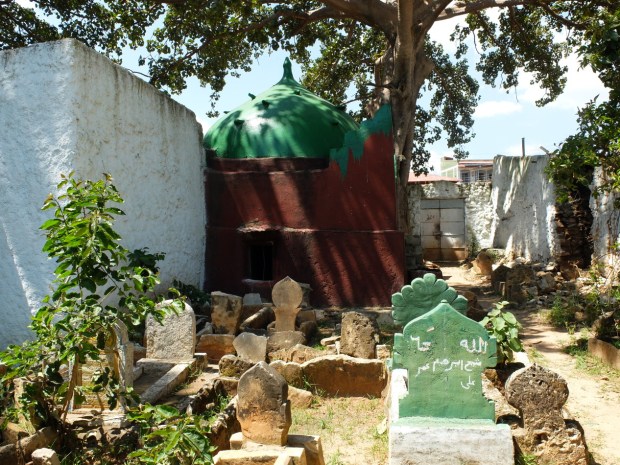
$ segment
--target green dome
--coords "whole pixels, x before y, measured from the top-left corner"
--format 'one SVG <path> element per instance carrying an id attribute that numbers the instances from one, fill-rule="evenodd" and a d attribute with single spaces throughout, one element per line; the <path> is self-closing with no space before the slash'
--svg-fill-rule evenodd
<path id="1" fill-rule="evenodd" d="M 257 96 L 249 95 L 253 98 L 217 121 L 205 134 L 203 144 L 206 149 L 215 150 L 215 156 L 222 158 L 262 158 L 271 157 L 300 158 L 328 158 L 330 149 L 339 147 L 343 144 L 345 133 L 358 128 L 357 124 L 347 113 L 302 87 L 292 76 L 291 64 L 287 57 L 284 64 L 284 73 L 282 79 L 271 88 Z"/>

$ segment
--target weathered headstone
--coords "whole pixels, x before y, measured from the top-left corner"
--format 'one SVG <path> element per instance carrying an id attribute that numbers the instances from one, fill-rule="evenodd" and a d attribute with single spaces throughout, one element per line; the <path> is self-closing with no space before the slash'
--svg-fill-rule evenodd
<path id="1" fill-rule="evenodd" d="M 274 369 L 264 362 L 260 362 L 244 373 L 240 378 L 237 390 L 238 399 L 237 414 L 243 435 L 247 440 L 268 445 L 285 445 L 287 440 L 288 432 L 292 422 L 290 404 L 288 400 L 288 385 L 285 379 Z"/>
<path id="2" fill-rule="evenodd" d="M 272 298 L 275 308 L 276 324 L 275 329 L 277 332 L 284 331 L 295 331 L 295 323 L 296 317 L 299 312 L 303 297 L 303 291 L 300 285 L 288 276 L 275 284 L 272 291 Z"/>
<path id="3" fill-rule="evenodd" d="M 241 322 L 243 306 L 243 301 L 242 297 L 217 291 L 211 292 L 211 307 L 212 311 L 211 316 L 213 328 L 216 334 L 236 334 L 239 328 Z"/>
<path id="4" fill-rule="evenodd" d="M 516 434 L 515 437 L 521 449 L 536 456 L 541 463 L 552 463 L 558 465 L 588 465 L 588 453 L 584 438 L 578 429 L 568 427 L 562 413 L 562 409 L 568 398 L 569 392 L 566 381 L 556 373 L 538 365 L 534 364 L 513 373 L 506 383 L 506 396 L 509 403 L 519 410 L 523 423 L 523 434 Z"/>
<path id="5" fill-rule="evenodd" d="M 458 312 L 446 302 L 442 302 L 432 310 L 408 323 L 402 333 L 394 336 L 393 368 L 406 368 L 408 372 L 408 393 L 400 402 L 400 417 L 410 417 L 414 416 L 465 419 L 484 419 L 495 420 L 494 403 L 483 397 L 481 379 L 483 369 L 497 365 L 496 342 L 481 325 Z"/>
<path id="6" fill-rule="evenodd" d="M 192 309 L 187 303 L 183 303 L 183 309 L 178 313 L 171 310 L 164 318 L 161 323 L 155 320 L 153 316 L 149 315 L 146 320 L 145 336 L 147 349 L 146 358 L 152 359 L 173 360 L 191 360 L 194 355 L 196 343 L 196 320 L 195 315 Z M 171 305 L 171 301 L 163 301 L 159 306 Z"/>
<path id="7" fill-rule="evenodd" d="M 243 332 L 234 339 L 233 344 L 238 356 L 244 358 L 253 363 L 257 363 L 266 359 L 267 345 L 267 338 L 264 336 L 260 336 L 247 332 Z"/>
<path id="8" fill-rule="evenodd" d="M 400 292 L 393 294 L 392 299 L 392 317 L 396 323 L 404 326 L 410 321 L 422 315 L 431 310 L 444 300 L 459 312 L 465 314 L 468 308 L 468 302 L 466 298 L 457 294 L 456 290 L 448 286 L 445 280 L 439 279 L 432 273 L 426 273 L 423 278 L 417 278 L 412 281 L 410 285 L 404 286 Z"/>
<path id="9" fill-rule="evenodd" d="M 482 251 L 477 255 L 476 259 L 472 263 L 474 271 L 478 274 L 486 276 L 491 276 L 493 269 L 492 265 L 493 263 L 491 258 L 486 252 Z"/>
<path id="10" fill-rule="evenodd" d="M 119 319 L 113 326 L 113 330 L 105 342 L 104 347 L 100 352 L 98 360 L 88 359 L 86 363 L 80 364 L 77 373 L 76 385 L 84 389 L 85 398 L 83 402 L 73 404 L 72 408 L 106 410 L 110 408 L 105 393 L 101 392 L 94 392 L 89 389 L 93 377 L 109 369 L 110 376 L 117 379 L 122 391 L 133 386 L 133 343 L 129 341 L 127 327 Z M 123 411 L 126 407 L 125 400 L 121 395 L 115 408 Z"/>
<path id="11" fill-rule="evenodd" d="M 367 316 L 357 312 L 348 312 L 343 315 L 341 325 L 340 353 L 354 357 L 365 358 L 371 359 L 376 357 L 376 348 L 379 331 L 379 328 L 375 320 Z"/>

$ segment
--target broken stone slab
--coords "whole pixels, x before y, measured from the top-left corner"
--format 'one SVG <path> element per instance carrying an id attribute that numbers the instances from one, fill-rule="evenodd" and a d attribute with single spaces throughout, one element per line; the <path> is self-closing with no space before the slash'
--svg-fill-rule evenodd
<path id="1" fill-rule="evenodd" d="M 221 382 L 228 396 L 233 397 L 237 395 L 237 391 L 239 380 L 238 378 L 229 377 L 225 376 L 220 376 L 216 379 Z"/>
<path id="2" fill-rule="evenodd" d="M 292 362 L 287 362 L 280 360 L 275 360 L 270 363 L 270 366 L 280 373 L 284 378 L 290 386 L 294 386 L 300 388 L 304 386 L 304 381 L 300 364 Z"/>
<path id="3" fill-rule="evenodd" d="M 331 346 L 335 345 L 336 342 L 340 340 L 340 336 L 330 336 L 332 337 L 327 337 L 320 340 L 320 344 L 325 347 Z"/>
<path id="4" fill-rule="evenodd" d="M 307 309 L 303 310 L 303 309 L 297 314 L 296 319 L 296 324 L 300 324 L 307 321 L 316 323 L 317 321 L 317 315 L 315 310 L 313 309 Z"/>
<path id="5" fill-rule="evenodd" d="M 288 432 L 292 422 L 291 417 L 290 403 L 288 399 L 288 385 L 285 379 L 274 369 L 264 362 L 260 362 L 242 375 L 239 381 L 237 389 L 238 402 L 237 407 L 237 415 L 244 437 L 259 444 L 285 445 Z"/>
<path id="6" fill-rule="evenodd" d="M 241 321 L 243 306 L 243 301 L 242 297 L 217 291 L 211 292 L 211 306 L 212 310 L 211 317 L 213 327 L 215 334 L 228 334 L 235 335 L 239 328 Z"/>
<path id="7" fill-rule="evenodd" d="M 169 312 L 160 323 L 150 314 L 146 320 L 145 336 L 146 344 L 146 358 L 155 359 L 168 359 L 187 360 L 192 358 L 195 350 L 196 340 L 196 320 L 194 312 L 190 306 L 185 302 L 183 302 L 183 310 L 177 314 L 173 311 Z M 172 304 L 171 299 L 157 305 L 161 308 Z"/>
<path id="8" fill-rule="evenodd" d="M 267 353 L 271 353 L 283 349 L 288 349 L 298 344 L 305 344 L 306 340 L 304 334 L 298 331 L 280 331 L 269 334 L 267 341 Z"/>
<path id="9" fill-rule="evenodd" d="M 213 457 L 213 461 L 214 465 L 294 465 L 307 465 L 304 448 L 280 448 L 266 447 L 253 450 L 247 450 L 243 449 L 237 450 L 225 450 L 221 451 Z"/>
<path id="10" fill-rule="evenodd" d="M 243 321 L 240 326 L 240 331 L 244 332 L 250 329 L 265 329 L 271 323 L 275 321 L 275 314 L 272 306 L 263 306 L 260 310 Z"/>
<path id="11" fill-rule="evenodd" d="M 41 448 L 36 450 L 32 453 L 32 465 L 60 465 L 60 461 L 56 453 L 53 449 L 45 448 Z"/>
<path id="12" fill-rule="evenodd" d="M 154 383 L 147 388 L 140 396 L 141 402 L 153 404 L 158 400 L 173 392 L 179 385 L 186 381 L 189 375 L 190 371 L 195 370 L 199 365 L 199 360 L 195 358 L 191 360 L 179 363 L 173 363 L 171 368 L 161 377 Z M 143 359 L 138 362 L 143 368 L 147 376 L 150 369 L 158 369 L 157 365 L 163 363 L 159 360 L 155 359 Z"/>
<path id="13" fill-rule="evenodd" d="M 17 465 L 21 460 L 28 462 L 31 458 L 32 453 L 38 449 L 50 446 L 57 438 L 57 433 L 52 427 L 45 427 L 31 435 L 20 440 L 15 444 L 9 444 L 0 447 L 0 465 Z"/>
<path id="14" fill-rule="evenodd" d="M 558 465 L 587 465 L 589 456 L 585 439 L 578 428 L 568 428 L 562 410 L 569 394 L 568 387 L 566 381 L 556 373 L 538 365 L 534 364 L 528 367 L 516 371 L 509 378 L 505 385 L 506 398 L 511 405 L 518 409 L 523 421 L 523 430 L 514 436 L 521 450 L 536 456 L 540 462 L 551 463 Z"/>
<path id="15" fill-rule="evenodd" d="M 282 360 L 286 362 L 294 362 L 300 364 L 317 357 L 327 355 L 327 350 L 318 350 L 301 344 L 297 344 L 291 348 L 278 350 L 270 353 L 269 357 L 271 361 L 278 360 Z"/>
<path id="16" fill-rule="evenodd" d="M 303 299 L 303 291 L 300 285 L 288 276 L 274 285 L 272 292 L 272 300 L 275 306 L 276 324 L 275 330 L 279 332 L 282 331 L 295 331 L 295 323 L 296 317 L 300 310 L 300 305 Z"/>
<path id="17" fill-rule="evenodd" d="M 606 364 L 620 371 L 620 350 L 610 343 L 594 338 L 588 338 L 588 351 L 593 355 L 601 360 Z"/>
<path id="18" fill-rule="evenodd" d="M 310 407 L 312 403 L 313 399 L 313 395 L 311 392 L 304 389 L 297 388 L 293 386 L 289 386 L 288 391 L 288 399 L 290 402 L 292 408 L 300 408 L 305 409 Z"/>
<path id="19" fill-rule="evenodd" d="M 347 312 L 342 317 L 341 328 L 340 353 L 354 357 L 371 359 L 376 358 L 376 346 L 379 335 L 379 328 L 375 320 L 365 315 L 358 312 Z"/>
<path id="20" fill-rule="evenodd" d="M 235 336 L 231 334 L 205 334 L 199 337 L 196 347 L 196 351 L 206 353 L 209 363 L 218 363 L 221 358 L 222 357 L 227 354 L 236 354 L 234 343 Z"/>
<path id="21" fill-rule="evenodd" d="M 233 342 L 233 345 L 239 357 L 244 358 L 253 363 L 257 363 L 261 361 L 265 361 L 267 352 L 267 338 L 263 336 L 259 336 L 248 332 L 243 332 L 236 337 Z"/>
<path id="22" fill-rule="evenodd" d="M 222 376 L 237 378 L 239 378 L 248 370 L 254 366 L 254 363 L 244 358 L 229 354 L 222 356 L 219 362 L 219 371 Z"/>
<path id="23" fill-rule="evenodd" d="M 303 321 L 299 326 L 298 330 L 303 333 L 306 339 L 306 340 L 310 340 L 318 331 L 318 326 L 316 322 L 310 321 Z"/>
<path id="24" fill-rule="evenodd" d="M 442 465 L 469 464 L 482 465 L 514 465 L 514 452 L 511 431 L 509 425 L 497 425 L 488 420 L 456 420 L 418 417 L 402 419 L 398 422 L 389 424 L 389 465 L 425 464 Z"/>
<path id="25" fill-rule="evenodd" d="M 289 435 L 286 447 L 301 448 L 305 450 L 306 461 L 308 465 L 325 465 L 324 456 L 320 436 L 310 435 L 302 435 L 292 434 L 294 435 Z M 259 445 L 245 440 L 241 432 L 233 435 L 230 440 L 231 450 L 239 450 L 243 449 L 248 450 L 257 450 L 265 449 L 265 446 Z"/>
<path id="26" fill-rule="evenodd" d="M 29 436 L 32 433 L 25 428 L 26 425 L 21 425 L 17 423 L 8 422 L 4 427 L 2 431 L 2 438 L 4 443 L 16 444 L 19 440 Z"/>
<path id="27" fill-rule="evenodd" d="M 328 355 L 313 359 L 301 365 L 302 375 L 307 382 L 312 386 L 313 390 L 334 396 L 367 396 L 380 397 L 387 382 L 387 372 L 384 362 L 374 359 L 363 359 L 355 358 L 345 355 Z"/>

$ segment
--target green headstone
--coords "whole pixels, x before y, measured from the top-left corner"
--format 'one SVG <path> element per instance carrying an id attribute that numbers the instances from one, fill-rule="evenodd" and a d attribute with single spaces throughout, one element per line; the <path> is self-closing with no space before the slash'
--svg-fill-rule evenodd
<path id="1" fill-rule="evenodd" d="M 438 279 L 433 273 L 426 273 L 423 278 L 417 278 L 412 281 L 410 285 L 405 285 L 400 292 L 392 295 L 392 317 L 396 323 L 404 326 L 409 322 L 431 310 L 444 300 L 460 313 L 465 314 L 468 308 L 468 301 L 464 296 L 458 295 L 455 289 L 449 286 L 444 279 Z"/>
<path id="2" fill-rule="evenodd" d="M 495 419 L 494 404 L 483 396 L 481 381 L 482 372 L 485 368 L 495 366 L 497 362 L 496 352 L 497 347 L 495 338 L 490 336 L 484 327 L 458 312 L 446 302 L 442 302 L 429 312 L 409 322 L 405 327 L 402 334 L 395 334 L 392 368 L 406 368 L 408 372 L 408 394 L 399 401 L 399 417 L 431 417 L 465 419 Z"/>

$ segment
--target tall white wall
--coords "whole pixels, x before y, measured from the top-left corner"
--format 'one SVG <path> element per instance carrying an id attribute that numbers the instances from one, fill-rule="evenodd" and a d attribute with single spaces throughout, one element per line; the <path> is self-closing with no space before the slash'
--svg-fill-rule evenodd
<path id="1" fill-rule="evenodd" d="M 615 207 L 615 202 L 619 201 L 618 195 L 611 193 L 602 193 L 599 197 L 590 196 L 590 205 L 593 215 L 593 222 L 591 230 L 593 245 L 593 257 L 594 261 L 608 265 L 617 268 L 620 264 L 617 244 L 620 243 L 620 209 Z M 604 183 L 602 170 L 598 167 L 595 171 L 592 189 Z"/>
<path id="2" fill-rule="evenodd" d="M 559 244 L 555 224 L 555 188 L 547 179 L 544 170 L 548 162 L 548 155 L 520 157 L 495 156 L 494 162 L 492 200 L 495 210 L 492 228 L 493 247 L 506 249 L 507 254 L 517 257 L 522 257 L 528 260 L 545 262 L 551 260 L 555 254 L 559 252 Z"/>
<path id="3" fill-rule="evenodd" d="M 166 258 L 161 264 L 162 283 L 167 286 L 174 278 L 200 287 L 203 280 L 206 217 L 204 199 L 202 133 L 193 113 L 143 81 L 77 41 L 63 40 L 0 53 L 0 349 L 9 343 L 19 343 L 28 337 L 27 327 L 30 312 L 35 310 L 49 290 L 54 266 L 41 251 L 45 238 L 38 228 L 50 215 L 39 210 L 43 201 L 60 180 L 60 174 L 74 170 L 79 178 L 100 179 L 103 172 L 110 173 L 125 202 L 121 207 L 127 214 L 116 221 L 116 228 L 123 238 L 122 243 L 129 250 L 148 246 L 150 252 L 166 252 Z"/>

